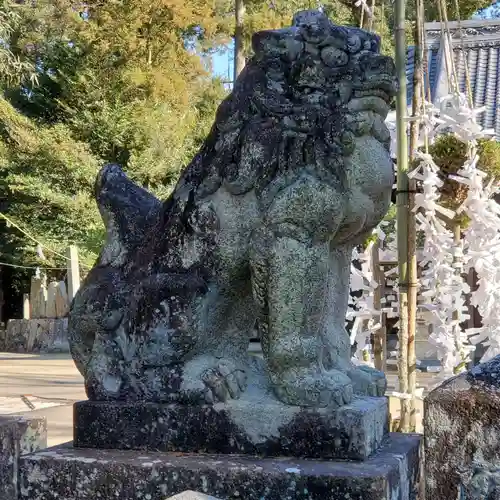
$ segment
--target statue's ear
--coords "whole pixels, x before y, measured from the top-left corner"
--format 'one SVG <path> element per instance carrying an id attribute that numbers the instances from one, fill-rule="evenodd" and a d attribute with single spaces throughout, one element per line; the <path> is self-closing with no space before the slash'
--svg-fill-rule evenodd
<path id="1" fill-rule="evenodd" d="M 159 214 L 162 203 L 154 196 L 128 179 L 119 166 L 112 164 L 104 166 L 98 175 L 95 185 L 95 196 L 107 233 L 106 242 L 99 259 L 99 265 L 119 265 L 125 255 L 138 246 L 144 239 L 147 230 L 154 222 Z"/>

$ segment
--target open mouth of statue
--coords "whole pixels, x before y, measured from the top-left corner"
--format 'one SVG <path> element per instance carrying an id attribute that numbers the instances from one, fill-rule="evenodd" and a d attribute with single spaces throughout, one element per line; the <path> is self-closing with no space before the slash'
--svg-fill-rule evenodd
<path id="1" fill-rule="evenodd" d="M 353 97 L 358 98 L 370 96 L 378 97 L 385 101 L 389 105 L 391 102 L 393 97 L 397 91 L 397 80 L 393 77 L 389 75 L 367 75 L 360 81 L 353 82 Z"/>
<path id="2" fill-rule="evenodd" d="M 349 111 L 355 113 L 371 111 L 379 115 L 385 120 L 386 117 L 390 110 L 390 99 L 387 94 L 383 97 L 375 90 L 368 91 L 363 91 L 359 94 L 354 93 L 347 105 Z"/>
<path id="3" fill-rule="evenodd" d="M 388 92 L 380 88 L 370 88 L 372 89 L 354 90 L 352 98 L 373 97 L 377 97 L 383 100 L 386 104 L 390 104 L 392 98 Z"/>
<path id="4" fill-rule="evenodd" d="M 385 77 L 354 83 L 351 98 L 348 104 L 349 110 L 353 112 L 373 111 L 385 119 L 390 109 L 390 105 L 397 89 L 395 78 Z"/>

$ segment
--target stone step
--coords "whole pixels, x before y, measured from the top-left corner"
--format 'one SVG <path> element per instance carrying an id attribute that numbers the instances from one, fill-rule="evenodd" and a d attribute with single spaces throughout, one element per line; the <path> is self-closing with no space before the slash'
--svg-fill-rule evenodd
<path id="1" fill-rule="evenodd" d="M 350 498 L 360 500 L 415 500 L 418 491 L 420 435 L 390 434 L 387 442 L 376 455 L 363 462 L 312 460 L 290 458 L 260 458 L 249 456 L 190 454 L 116 450 L 82 449 L 62 446 L 22 457 L 20 462 L 21 500 L 78 500 L 111 499 L 130 500 L 162 500 L 185 490 L 199 491 L 223 500 L 240 498 L 246 500 L 334 500 Z"/>

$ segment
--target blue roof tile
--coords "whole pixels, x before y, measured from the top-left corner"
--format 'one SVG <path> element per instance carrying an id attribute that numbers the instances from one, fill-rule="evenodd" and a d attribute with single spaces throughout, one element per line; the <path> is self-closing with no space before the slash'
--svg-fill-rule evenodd
<path id="1" fill-rule="evenodd" d="M 483 127 L 495 129 L 497 140 L 500 140 L 500 20 L 488 20 L 462 21 L 459 27 L 458 23 L 450 23 L 450 30 L 456 71 L 460 90 L 465 93 L 467 89 L 466 67 L 468 69 L 474 105 L 476 107 L 486 106 L 486 111 L 477 119 Z M 441 97 L 438 87 L 439 74 L 446 75 L 445 58 L 440 56 L 441 35 L 441 27 L 439 23 L 426 23 L 425 32 L 427 48 L 427 71 L 431 92 L 431 98 L 434 103 Z M 409 47 L 407 51 L 407 72 L 408 88 L 407 99 L 410 106 L 413 92 L 414 47 Z"/>

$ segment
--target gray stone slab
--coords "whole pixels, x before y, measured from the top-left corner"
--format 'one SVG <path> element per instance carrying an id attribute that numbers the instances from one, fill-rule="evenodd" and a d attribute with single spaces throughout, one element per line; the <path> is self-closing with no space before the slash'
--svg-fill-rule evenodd
<path id="1" fill-rule="evenodd" d="M 420 435 L 391 434 L 389 441 L 375 456 L 364 462 L 306 460 L 291 458 L 260 458 L 256 457 L 148 452 L 138 451 L 77 449 L 70 447 L 59 447 L 22 457 L 20 465 L 21 477 L 21 500 L 85 500 L 106 499 L 135 500 L 139 499 L 162 500 L 185 490 L 199 491 L 223 500 L 239 498 L 246 500 L 417 500 L 420 456 Z"/>
<path id="2" fill-rule="evenodd" d="M 290 456 L 316 458 L 364 460 L 381 446 L 388 431 L 388 403 L 386 398 L 359 398 L 349 405 L 336 409 L 308 409 L 288 406 L 278 401 L 258 405 L 248 400 L 233 400 L 226 404 L 202 405 L 159 404 L 147 403 L 77 402 L 74 407 L 74 442 L 76 447 L 110 449 L 140 449 L 158 451 L 166 451 L 251 454 L 262 456 Z"/>
<path id="3" fill-rule="evenodd" d="M 427 498 L 443 500 L 496 500 L 500 498 L 500 355 L 489 362 L 475 367 L 470 371 L 448 380 L 430 393 L 424 401 L 425 455 L 425 473 Z"/>
<path id="4" fill-rule="evenodd" d="M 4 417 L 0 416 L 0 500 L 18 500 L 19 468 L 19 460 L 22 455 L 46 448 L 47 444 L 47 437 L 46 422 L 44 418 L 34 418 L 15 416 Z"/>

